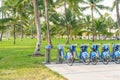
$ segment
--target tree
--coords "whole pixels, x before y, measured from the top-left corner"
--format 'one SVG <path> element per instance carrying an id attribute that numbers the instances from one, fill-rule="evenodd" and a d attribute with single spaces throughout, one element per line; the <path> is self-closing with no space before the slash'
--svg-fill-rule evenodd
<path id="1" fill-rule="evenodd" d="M 89 37 L 92 32 L 91 31 L 92 28 L 91 23 L 91 16 L 89 15 L 84 16 L 86 17 L 83 16 L 82 20 L 83 18 L 83 23 L 84 29 L 88 30 L 86 31 L 87 33 L 88 39 L 91 37 Z"/>
<path id="2" fill-rule="evenodd" d="M 4 19 L 0 19 L 0 33 L 1 31 L 0 35 L 1 33 L 0 37 L 0 41 L 2 41 L 3 34 L 6 30 L 9 25 L 8 26 L 8 22 L 9 22 L 13 19 L 9 18 L 2 18 Z"/>
<path id="3" fill-rule="evenodd" d="M 114 0 L 113 5 L 111 9 L 111 11 L 113 11 L 115 7 L 116 11 L 117 23 L 118 29 L 119 39 L 120 37 L 120 19 L 119 6 L 120 0 Z"/>
<path id="4" fill-rule="evenodd" d="M 51 45 L 52 47 L 51 37 L 49 24 L 49 20 L 48 9 L 48 0 L 44 0 L 45 8 L 45 17 L 47 29 L 47 34 L 48 38 L 47 36 L 48 45 Z"/>
<path id="5" fill-rule="evenodd" d="M 2 36 L 4 31 L 3 23 L 3 21 L 2 21 L 1 25 L 2 28 L 3 27 L 2 29 L 1 27 L 1 33 L 0 34 L 1 34 L 0 37 L 0 41 L 2 41 Z M 3 12 L 3 11 L 1 11 L 1 14 L 3 20 Z M 1 2 L 1 6 L 3 6 L 3 0 Z"/>
<path id="6" fill-rule="evenodd" d="M 95 29 L 94 28 L 94 9 L 98 14 L 102 15 L 99 10 L 99 9 L 103 10 L 101 9 L 110 9 L 108 7 L 100 4 L 98 4 L 104 0 L 85 0 L 83 3 L 89 6 L 81 7 L 81 10 L 85 10 L 90 8 L 91 12 L 92 24 L 92 28 L 93 36 L 93 40 L 92 41 L 94 42 Z"/>
<path id="7" fill-rule="evenodd" d="M 66 26 L 66 20 L 67 22 L 68 29 L 69 33 L 69 36 L 76 35 L 77 35 L 80 30 L 81 29 L 77 29 L 82 27 L 80 27 L 81 25 L 80 21 L 76 18 L 76 15 L 72 12 L 74 11 L 71 11 L 68 7 L 66 10 L 66 15 L 62 15 L 58 13 L 53 13 L 55 14 L 50 15 L 50 21 L 57 26 L 60 26 L 56 28 L 59 28 L 57 29 L 59 30 L 56 29 L 57 35 L 59 33 L 61 35 L 65 35 L 66 33 L 66 29 L 64 28 L 67 28 L 63 26 Z"/>
<path id="8" fill-rule="evenodd" d="M 107 32 L 107 28 L 105 23 L 105 19 L 101 18 L 97 19 L 94 19 L 94 24 L 95 28 L 94 26 L 95 30 L 95 34 L 99 36 L 99 41 L 100 39 L 100 34 L 105 34 L 103 33 Z"/>
<path id="9" fill-rule="evenodd" d="M 119 0 L 115 0 L 116 6 L 116 11 L 117 17 L 117 21 L 119 33 L 119 39 L 120 37 L 120 20 L 119 7 Z"/>
<path id="10" fill-rule="evenodd" d="M 40 55 L 40 53 L 41 47 L 40 49 L 41 45 L 41 32 L 40 21 L 39 17 L 38 10 L 37 0 L 33 0 L 34 12 L 35 17 L 35 21 L 37 32 L 37 39 L 36 48 L 34 54 L 36 55 Z"/>
<path id="11" fill-rule="evenodd" d="M 2 18 L 0 20 L 0 33 L 1 31 L 0 35 L 1 33 L 0 37 L 0 41 L 2 41 L 3 34 L 7 29 L 9 25 L 8 26 L 8 22 L 12 21 L 12 19 L 10 18 L 6 18 L 6 13 L 7 15 L 6 11 L 6 7 L 4 5 L 4 1 L 3 0 L 1 1 L 1 5 L 0 9 Z"/>
<path id="12" fill-rule="evenodd" d="M 4 6 L 9 13 L 11 13 L 11 16 L 10 16 L 12 19 L 11 25 L 13 28 L 14 42 L 15 45 L 16 43 L 16 30 L 17 20 L 18 22 L 17 17 L 17 9 L 19 9 L 20 4 L 24 1 L 22 0 L 5 0 L 4 5 Z"/>
<path id="13" fill-rule="evenodd" d="M 64 11 L 65 12 L 64 15 L 65 15 L 65 27 L 66 27 L 66 35 L 67 35 L 67 38 L 66 38 L 66 44 L 69 44 L 70 32 L 69 30 L 70 29 L 67 22 L 66 17 L 67 17 L 67 14 L 66 15 L 68 7 L 69 7 L 69 9 L 71 9 L 72 12 L 77 15 L 78 18 L 81 15 L 81 12 L 80 13 L 79 6 L 78 6 L 80 2 L 82 2 L 83 0 L 57 0 L 56 4 L 57 4 L 57 6 L 59 6 L 60 7 L 61 5 L 64 6 Z M 67 6 L 69 6 L 67 7 Z"/>

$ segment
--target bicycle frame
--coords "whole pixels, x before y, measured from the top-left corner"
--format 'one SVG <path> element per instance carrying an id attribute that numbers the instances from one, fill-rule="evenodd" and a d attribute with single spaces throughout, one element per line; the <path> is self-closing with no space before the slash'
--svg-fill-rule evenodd
<path id="1" fill-rule="evenodd" d="M 111 54 L 112 59 L 116 64 L 120 64 L 120 50 L 119 52 L 120 45 L 114 44 L 113 47 L 112 56 Z"/>
<path id="2" fill-rule="evenodd" d="M 90 53 L 90 58 L 95 58 L 95 57 L 99 58 L 100 54 L 99 53 L 99 49 L 98 51 L 99 46 L 97 45 L 92 45 L 91 48 L 92 49 Z"/>
<path id="3" fill-rule="evenodd" d="M 87 52 L 88 46 L 87 45 L 83 45 L 79 47 L 81 48 L 79 59 L 85 64 L 89 64 L 90 63 L 89 59 L 88 50 Z"/>
<path id="4" fill-rule="evenodd" d="M 108 64 L 110 60 L 110 51 L 108 45 L 103 45 L 102 48 L 101 59 L 104 64 Z"/>

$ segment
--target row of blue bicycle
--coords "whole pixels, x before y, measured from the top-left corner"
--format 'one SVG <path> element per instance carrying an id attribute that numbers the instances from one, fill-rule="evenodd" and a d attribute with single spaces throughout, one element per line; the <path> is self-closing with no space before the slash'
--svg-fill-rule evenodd
<path id="1" fill-rule="evenodd" d="M 100 53 L 99 49 L 99 45 L 95 44 L 91 46 L 91 50 L 89 54 L 88 51 L 88 45 L 84 45 L 86 44 L 80 46 L 80 53 L 78 54 L 76 50 L 77 45 L 76 47 L 76 45 L 71 45 L 67 47 L 68 51 L 67 51 L 65 55 L 64 53 L 64 45 L 58 45 L 58 53 L 59 57 L 58 58 L 58 62 L 61 63 L 65 60 L 68 64 L 68 65 L 72 66 L 73 62 L 74 64 L 75 58 L 78 58 L 78 60 L 83 62 L 83 63 L 87 65 L 91 63 L 94 65 L 95 65 L 100 61 L 104 62 L 103 63 L 103 64 L 107 64 L 111 61 L 113 61 L 117 64 L 120 64 L 120 45 L 118 44 L 113 44 L 112 47 L 112 52 L 110 52 L 110 46 L 106 44 L 102 45 L 102 49 Z"/>

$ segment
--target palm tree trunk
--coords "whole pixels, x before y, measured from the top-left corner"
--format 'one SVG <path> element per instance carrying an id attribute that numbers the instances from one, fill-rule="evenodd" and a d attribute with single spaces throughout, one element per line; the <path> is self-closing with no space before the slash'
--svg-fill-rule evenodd
<path id="1" fill-rule="evenodd" d="M 9 41 L 10 36 L 9 27 L 7 25 L 7 38 Z"/>
<path id="2" fill-rule="evenodd" d="M 2 30 L 1 33 L 0 37 L 0 41 L 2 41 L 3 31 L 5 30 Z M 3 6 L 3 0 L 1 0 L 1 4 L 0 5 Z M 3 10 L 1 13 L 2 18 L 3 20 Z M 3 22 L 1 23 L 2 25 L 3 28 Z"/>
<path id="3" fill-rule="evenodd" d="M 23 26 L 21 26 L 21 41 L 23 38 Z"/>
<path id="4" fill-rule="evenodd" d="M 88 41 L 89 39 L 89 33 L 88 35 Z"/>
<path id="5" fill-rule="evenodd" d="M 13 25 L 13 34 L 14 40 L 14 44 L 16 44 L 16 32 L 15 25 Z"/>
<path id="6" fill-rule="evenodd" d="M 2 41 L 3 33 L 3 32 L 2 30 L 0 37 L 0 41 Z"/>
<path id="7" fill-rule="evenodd" d="M 13 37 L 14 39 L 13 44 L 16 44 L 16 25 L 15 27 L 16 23 L 16 22 L 13 21 L 12 26 L 13 24 Z M 13 20 L 16 15 L 16 8 L 14 7 L 12 11 L 12 19 L 13 17 Z"/>
<path id="8" fill-rule="evenodd" d="M 100 33 L 99 35 L 99 41 L 100 39 Z"/>
<path id="9" fill-rule="evenodd" d="M 93 12 L 93 8 L 91 8 L 91 12 L 92 22 L 92 29 L 93 37 L 92 41 L 94 42 L 94 21 Z"/>
<path id="10" fill-rule="evenodd" d="M 65 19 L 66 25 L 65 23 L 66 27 L 66 33 L 67 35 L 66 44 L 69 44 L 69 27 L 67 23 L 67 21 L 66 17 L 67 19 L 66 14 L 66 2 L 64 3 L 65 15 Z"/>
<path id="11" fill-rule="evenodd" d="M 116 11 L 117 17 L 117 21 L 119 32 L 119 39 L 120 37 L 120 19 L 119 8 L 119 4 L 118 0 L 116 0 Z"/>
<path id="12" fill-rule="evenodd" d="M 36 26 L 37 32 L 37 39 L 36 48 L 34 54 L 35 55 L 40 55 L 40 53 L 41 47 L 40 49 L 41 45 L 41 34 L 40 21 L 38 13 L 38 9 L 37 4 L 38 3 L 37 0 L 33 0 L 34 11 L 35 19 Z"/>
<path id="13" fill-rule="evenodd" d="M 31 39 L 33 39 L 33 34 L 32 25 L 31 28 Z"/>
<path id="14" fill-rule="evenodd" d="M 49 20 L 48 9 L 48 0 L 44 0 L 45 8 L 45 12 L 46 20 L 47 32 L 47 37 L 48 45 L 51 45 L 52 47 L 51 37 L 49 24 Z"/>
<path id="15" fill-rule="evenodd" d="M 31 39 L 33 39 L 33 26 L 31 26 Z M 35 26 L 35 23 L 32 24 Z"/>

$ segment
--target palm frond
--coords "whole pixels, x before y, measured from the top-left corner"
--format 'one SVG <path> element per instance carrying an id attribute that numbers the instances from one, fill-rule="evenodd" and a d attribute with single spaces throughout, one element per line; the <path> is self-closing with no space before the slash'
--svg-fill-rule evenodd
<path id="1" fill-rule="evenodd" d="M 96 3 L 99 3 L 105 1 L 103 0 L 92 0 Z"/>
<path id="2" fill-rule="evenodd" d="M 111 6 L 111 11 L 113 11 L 115 7 L 116 4 L 114 0 L 112 7 Z"/>
<path id="3" fill-rule="evenodd" d="M 80 7 L 80 10 L 83 11 L 89 9 L 89 6 L 85 6 L 87 7 Z"/>
<path id="4" fill-rule="evenodd" d="M 16 7 L 20 5 L 24 0 L 17 0 L 15 4 L 14 3 L 14 7 Z"/>
<path id="5" fill-rule="evenodd" d="M 95 10 L 101 17 L 102 15 L 100 12 L 96 7 Z"/>
<path id="6" fill-rule="evenodd" d="M 0 19 L 0 23 L 5 23 L 11 20 L 14 20 L 11 18 L 2 18 L 4 19 Z"/>
<path id="7" fill-rule="evenodd" d="M 102 5 L 96 5 L 96 7 L 103 10 L 103 9 L 110 10 L 110 7 Z"/>

